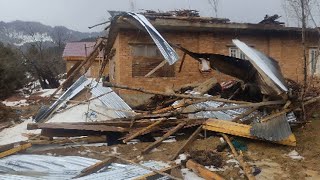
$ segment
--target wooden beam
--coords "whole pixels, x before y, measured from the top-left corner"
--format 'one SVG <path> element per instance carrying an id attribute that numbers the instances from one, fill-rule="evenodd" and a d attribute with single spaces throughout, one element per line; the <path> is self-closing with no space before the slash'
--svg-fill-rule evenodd
<path id="1" fill-rule="evenodd" d="M 243 101 L 239 101 L 231 100 L 215 97 L 197 96 L 184 94 L 174 93 L 169 93 L 158 91 L 144 90 L 146 89 L 140 88 L 131 87 L 123 85 L 115 84 L 108 82 L 104 82 L 103 86 L 116 88 L 123 89 L 133 91 L 141 92 L 143 93 L 156 95 L 169 96 L 182 98 L 191 99 L 204 99 L 208 101 L 211 100 L 221 102 L 233 103 L 238 104 L 250 104 L 250 103 Z"/>
<path id="2" fill-rule="evenodd" d="M 190 159 L 190 160 L 187 161 L 186 166 L 186 167 L 194 172 L 201 177 L 207 180 L 223 180 L 225 179 L 216 173 L 209 170 L 205 167 L 203 165 L 199 164 L 194 161 Z"/>
<path id="3" fill-rule="evenodd" d="M 76 124 L 57 123 L 40 123 L 38 124 L 28 124 L 27 129 L 36 129 L 34 128 L 41 129 L 59 129 L 78 130 L 97 131 L 106 132 L 127 132 L 130 130 L 127 128 L 118 127 L 103 125 L 94 125 Z"/>
<path id="4" fill-rule="evenodd" d="M 73 178 L 78 178 L 89 175 L 96 172 L 105 167 L 110 165 L 111 163 L 115 161 L 116 158 L 114 157 L 110 157 L 102 161 L 100 161 L 82 170 L 80 174 Z"/>
<path id="5" fill-rule="evenodd" d="M 240 165 L 244 171 L 248 179 L 249 180 L 255 180 L 255 178 L 251 172 L 251 168 L 250 167 L 244 160 L 242 156 L 243 155 L 239 155 L 235 148 L 230 140 L 227 135 L 223 134 L 222 135 L 223 137 L 227 143 L 229 145 L 232 152 L 237 160 L 239 161 Z"/>
<path id="6" fill-rule="evenodd" d="M 250 134 L 250 130 L 252 126 L 243 124 L 241 124 L 225 120 L 212 119 L 208 119 L 204 124 L 203 129 L 232 135 L 249 138 L 252 139 L 258 139 L 257 137 L 253 136 Z M 296 146 L 296 139 L 293 133 L 289 137 L 281 141 L 269 141 L 271 142 L 284 145 L 292 146 Z"/>
<path id="7" fill-rule="evenodd" d="M 162 170 L 157 170 L 143 165 L 135 162 L 131 160 L 129 160 L 119 156 L 112 156 L 117 158 L 118 158 L 118 159 L 127 163 L 129 163 L 137 166 L 142 168 L 156 173 L 161 175 L 169 177 L 171 179 L 178 180 L 182 180 L 181 178 L 175 177 L 167 173 L 160 171 Z"/>
<path id="8" fill-rule="evenodd" d="M 173 134 L 183 127 L 186 123 L 187 122 L 183 122 L 177 125 L 177 126 L 173 128 L 162 136 L 162 137 L 157 140 L 151 144 L 142 151 L 142 154 L 145 154 L 149 152 L 154 148 L 160 145 L 162 141 L 169 137 L 169 136 Z"/>
<path id="9" fill-rule="evenodd" d="M 157 126 L 166 119 L 161 119 L 163 120 L 159 120 L 148 126 L 140 130 L 128 137 L 123 140 L 124 143 L 126 143 L 131 140 L 137 137 L 138 136 L 142 135 L 143 133 Z"/>
<path id="10" fill-rule="evenodd" d="M 90 143 L 100 143 L 107 142 L 107 140 L 106 136 L 86 136 L 88 137 L 73 138 L 72 140 L 68 138 L 58 139 L 49 140 L 45 139 L 34 139 L 30 140 L 29 138 L 29 142 L 33 145 L 37 145 L 52 144 L 59 144 L 76 143 L 82 143 L 84 142 L 89 144 Z"/>
<path id="11" fill-rule="evenodd" d="M 4 151 L 0 153 L 0 158 L 2 158 L 16 153 L 27 149 L 28 148 L 29 148 L 33 145 L 30 143 L 19 144 L 18 146 L 14 145 L 16 144 L 14 143 L 10 145 L 12 145 L 12 148 Z"/>
<path id="12" fill-rule="evenodd" d="M 153 69 L 144 76 L 144 77 L 148 77 L 152 75 L 154 73 L 159 69 L 164 66 L 167 62 L 166 60 L 163 60 L 160 64 Z"/>
<path id="13" fill-rule="evenodd" d="M 187 53 L 184 53 L 182 58 L 181 63 L 179 67 L 179 72 L 178 70 L 179 74 L 182 70 L 183 65 L 185 60 L 186 54 Z"/>
<path id="14" fill-rule="evenodd" d="M 201 132 L 202 128 L 202 126 L 199 126 L 187 140 L 179 149 L 171 158 L 170 160 L 172 160 L 172 161 L 176 159 L 179 155 L 180 154 L 184 151 L 185 151 L 186 148 L 196 139 L 197 135 Z"/>
<path id="15" fill-rule="evenodd" d="M 146 174 L 142 176 L 136 178 L 133 180 L 151 180 L 161 178 L 161 176 L 164 176 L 159 174 L 158 174 L 154 172 L 148 174 Z M 175 165 L 173 166 L 161 169 L 159 171 L 166 173 L 168 173 L 169 174 L 171 170 L 179 167 L 181 165 Z"/>

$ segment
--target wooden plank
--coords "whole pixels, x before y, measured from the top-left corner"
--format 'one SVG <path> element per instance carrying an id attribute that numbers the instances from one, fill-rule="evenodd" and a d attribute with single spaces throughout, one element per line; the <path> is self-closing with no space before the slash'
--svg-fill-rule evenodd
<path id="1" fill-rule="evenodd" d="M 164 60 L 157 66 L 144 76 L 145 77 L 149 77 L 150 76 L 159 69 L 164 66 L 167 62 L 168 61 Z"/>
<path id="2" fill-rule="evenodd" d="M 166 119 L 161 119 L 163 120 L 159 120 L 148 126 L 140 130 L 128 137 L 123 140 L 124 143 L 126 143 L 131 140 L 138 136 L 142 135 L 145 131 L 148 131 L 153 128 L 157 126 Z"/>
<path id="3" fill-rule="evenodd" d="M 10 149 L 2 152 L 0 154 L 0 158 L 2 158 L 16 153 L 27 149 L 28 148 L 29 148 L 33 145 L 30 143 L 27 143 L 23 144 L 19 144 L 18 146 L 14 145 L 13 148 Z"/>
<path id="4" fill-rule="evenodd" d="M 96 172 L 105 167 L 110 165 L 111 163 L 115 161 L 116 158 L 114 157 L 110 157 L 104 160 L 94 164 L 82 170 L 80 174 L 73 178 L 78 178 L 89 175 Z"/>
<path id="5" fill-rule="evenodd" d="M 72 139 L 72 140 L 68 138 L 60 139 L 47 140 L 45 139 L 37 139 L 29 140 L 29 142 L 33 145 L 38 144 L 36 145 L 53 144 L 59 144 L 76 143 L 100 143 L 107 142 L 107 140 L 106 136 L 87 136 L 89 137 L 84 137 L 76 138 Z"/>
<path id="6" fill-rule="evenodd" d="M 229 146 L 236 159 L 237 159 L 240 164 L 240 165 L 244 171 L 248 179 L 249 180 L 255 180 L 255 178 L 251 172 L 251 170 L 250 166 L 246 163 L 241 155 L 239 155 L 235 148 L 230 140 L 227 135 L 223 134 L 222 135 L 223 137 Z"/>
<path id="7" fill-rule="evenodd" d="M 51 137 L 73 137 L 82 136 L 86 136 L 90 135 L 97 136 L 101 135 L 101 132 L 97 131 L 78 130 L 76 130 L 70 129 L 72 130 L 66 129 L 42 129 L 41 134 L 42 136 Z"/>
<path id="8" fill-rule="evenodd" d="M 169 136 L 173 134 L 183 127 L 185 124 L 186 126 L 186 122 L 183 122 L 177 125 L 177 126 L 173 128 L 162 136 L 162 137 L 151 144 L 142 151 L 142 154 L 148 153 L 149 152 L 154 148 L 160 145 L 162 141 L 169 137 Z"/>
<path id="9" fill-rule="evenodd" d="M 154 172 L 150 172 L 152 173 L 146 174 L 144 175 L 136 178 L 133 180 L 151 180 L 161 178 L 163 175 L 158 174 Z M 159 171 L 166 173 L 168 173 L 169 174 L 171 170 L 179 167 L 181 165 L 175 165 L 173 166 L 161 169 Z"/>
<path id="10" fill-rule="evenodd" d="M 170 160 L 175 160 L 179 155 L 180 154 L 184 151 L 185 151 L 186 148 L 196 139 L 197 135 L 201 132 L 202 128 L 202 126 L 199 126 L 187 140 L 178 150 L 171 158 Z"/>
<path id="11" fill-rule="evenodd" d="M 203 165 L 199 164 L 194 161 L 190 159 L 190 160 L 187 161 L 186 166 L 189 170 L 190 169 L 198 175 L 203 178 L 207 180 L 224 180 L 224 178 L 214 172 L 213 172 L 209 170 L 205 167 Z"/>
<path id="12" fill-rule="evenodd" d="M 237 136 L 244 137 L 252 139 L 258 139 L 257 137 L 253 136 L 251 136 L 250 131 L 250 130 L 252 126 L 233 122 L 224 120 L 212 119 L 208 119 L 204 124 L 203 129 L 222 133 L 229 134 Z M 291 146 L 296 146 L 296 139 L 293 133 L 288 138 L 281 141 L 268 141 L 274 143 Z"/>
<path id="13" fill-rule="evenodd" d="M 161 175 L 169 177 L 171 179 L 178 180 L 182 180 L 182 179 L 171 175 L 167 173 L 163 172 L 160 170 L 159 170 L 145 166 L 141 164 L 135 162 L 131 160 L 129 160 L 119 156 L 112 156 L 117 158 L 118 158 L 118 159 L 127 163 L 129 163 L 142 168 L 153 172 Z"/>
<path id="14" fill-rule="evenodd" d="M 128 128 L 116 127 L 112 126 L 100 125 L 93 125 L 75 124 L 56 123 L 40 123 L 36 125 L 34 124 L 32 124 L 28 125 L 27 129 L 35 129 L 33 128 L 42 129 L 60 129 L 79 130 L 86 130 L 93 131 L 110 132 L 128 132 L 129 130 Z"/>

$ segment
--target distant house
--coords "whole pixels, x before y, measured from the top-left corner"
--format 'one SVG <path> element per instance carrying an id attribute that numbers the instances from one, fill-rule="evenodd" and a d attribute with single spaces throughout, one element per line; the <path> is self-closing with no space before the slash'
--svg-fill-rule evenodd
<path id="1" fill-rule="evenodd" d="M 86 58 L 93 50 L 93 48 L 95 44 L 95 42 L 68 42 L 65 47 L 63 54 L 63 58 L 66 62 L 66 66 L 67 72 L 75 65 L 86 59 Z M 97 57 L 95 61 L 89 69 L 86 74 L 89 77 L 97 77 L 99 72 L 102 61 L 103 60 L 102 53 L 100 53 L 98 57 Z M 108 68 L 106 68 L 103 74 L 106 75 L 108 74 Z"/>
<path id="2" fill-rule="evenodd" d="M 145 16 L 168 42 L 181 45 L 183 47 L 193 52 L 204 53 L 214 53 L 246 59 L 245 55 L 232 44 L 232 39 L 238 39 L 255 48 L 263 52 L 267 55 L 277 60 L 285 77 L 300 82 L 303 80 L 303 49 L 301 43 L 301 28 L 291 27 L 287 27 L 277 24 L 261 24 L 231 23 L 223 19 L 219 19 L 203 17 L 188 17 L 147 15 Z M 177 49 L 176 50 L 180 58 L 178 62 L 170 66 L 168 64 L 158 70 L 150 77 L 145 77 L 146 74 L 157 66 L 164 59 L 160 53 L 157 47 L 147 33 L 133 25 L 137 23 L 133 18 L 125 16 L 112 21 L 108 37 L 108 43 L 106 49 L 106 53 L 110 52 L 114 48 L 116 51 L 115 55 L 111 60 L 109 65 L 110 73 L 110 81 L 119 84 L 135 87 L 140 87 L 145 89 L 163 91 L 186 84 L 196 82 L 202 82 L 209 78 L 214 77 L 221 81 L 230 79 L 231 78 L 215 70 L 208 71 L 197 61 L 187 55 L 180 73 L 179 71 L 183 52 Z M 307 35 L 308 73 L 315 72 L 316 75 L 320 75 L 320 63 L 316 64 L 318 41 L 319 37 L 316 29 L 307 29 Z M 125 90 L 119 90 L 120 95 L 130 93 Z"/>

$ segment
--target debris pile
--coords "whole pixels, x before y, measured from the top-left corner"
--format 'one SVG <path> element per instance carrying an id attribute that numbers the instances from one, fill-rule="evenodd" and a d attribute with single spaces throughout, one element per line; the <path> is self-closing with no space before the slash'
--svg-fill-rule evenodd
<path id="1" fill-rule="evenodd" d="M 241 59 L 225 55 L 193 52 L 179 45 L 167 42 L 144 16 L 193 17 L 199 17 L 198 11 L 189 10 L 162 13 L 147 11 L 144 15 L 135 13 L 126 13 L 118 15 L 112 18 L 127 17 L 134 21 L 136 27 L 146 30 L 164 58 L 165 63 L 172 65 L 179 60 L 177 49 L 200 63 L 209 62 L 209 68 L 217 70 L 234 78 L 234 80 L 226 82 L 218 82 L 215 78 L 211 78 L 204 82 L 182 87 L 168 92 L 155 91 L 107 82 L 100 82 L 101 76 L 107 63 L 115 54 L 110 43 L 111 37 L 107 40 L 99 39 L 94 49 L 88 57 L 70 72 L 66 80 L 50 97 L 51 103 L 41 107 L 34 118 L 34 123 L 29 123 L 27 129 L 32 130 L 41 129 L 41 134 L 29 135 L 28 142 L 18 143 L 13 149 L 1 147 L 6 156 L 28 148 L 32 145 L 40 145 L 75 143 L 79 146 L 79 142 L 107 142 L 108 145 L 137 143 L 147 138 L 152 142 L 140 150 L 140 157 L 152 153 L 166 140 L 184 134 L 187 138 L 176 151 L 168 155 L 170 160 L 168 164 L 162 164 L 158 162 L 151 162 L 139 163 L 123 158 L 119 155 L 105 155 L 100 152 L 94 152 L 107 158 L 101 162 L 90 159 L 83 159 L 77 160 L 72 157 L 64 157 L 71 161 L 85 161 L 88 165 L 71 169 L 67 176 L 85 179 L 103 177 L 113 178 L 122 175 L 126 178 L 130 178 L 143 176 L 147 179 L 151 177 L 177 179 L 181 179 L 169 173 L 180 165 L 173 164 L 177 158 L 184 153 L 188 154 L 188 158 L 181 164 L 203 178 L 208 179 L 223 179 L 220 174 L 209 170 L 206 166 L 222 167 L 225 159 L 219 153 L 224 151 L 225 147 L 230 147 L 230 151 L 248 179 L 255 179 L 252 169 L 241 154 L 246 148 L 241 149 L 234 144 L 229 135 L 290 146 L 296 146 L 296 138 L 289 126 L 306 123 L 298 116 L 306 105 L 316 102 L 319 98 L 306 98 L 303 102 L 298 96 L 300 89 L 299 85 L 292 81 L 285 80 L 281 72 L 277 61 L 237 39 L 231 41 L 248 59 Z M 191 145 L 203 135 L 206 139 L 207 133 L 223 137 L 224 141 L 215 151 L 188 151 Z M 147 103 L 133 110 L 116 92 L 119 90 L 125 90 L 154 95 Z M 89 79 L 84 75 L 101 49 L 105 52 L 98 79 Z M 5 169 L 10 176 L 22 176 L 25 172 L 12 175 L 11 170 L 1 166 L 9 161 L 19 161 L 12 156 L 0 162 L 0 169 Z M 51 100 L 59 89 L 67 89 L 56 101 Z M 49 172 L 35 171 L 46 176 L 56 177 L 56 173 Z M 118 161 L 132 165 L 119 165 L 114 162 Z M 129 170 L 127 176 L 123 175 L 124 170 Z M 46 163 L 51 158 L 43 157 Z M 158 66 L 148 74 L 153 74 Z M 299 155 L 291 153 L 290 157 Z M 39 158 L 30 156 L 25 158 Z M 55 161 L 60 162 L 58 156 Z M 110 32 L 114 30 L 111 25 Z M 59 167 L 64 165 L 54 164 Z"/>

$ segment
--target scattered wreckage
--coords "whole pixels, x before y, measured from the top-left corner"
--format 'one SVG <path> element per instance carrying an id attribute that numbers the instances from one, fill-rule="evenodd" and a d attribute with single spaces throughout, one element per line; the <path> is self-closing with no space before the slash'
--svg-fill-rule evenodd
<path id="1" fill-rule="evenodd" d="M 248 59 L 241 59 L 219 54 L 199 53 L 190 51 L 181 46 L 166 41 L 161 35 L 142 14 L 132 13 L 120 13 L 112 18 L 132 18 L 135 26 L 147 32 L 150 36 L 167 62 L 171 65 L 180 60 L 173 47 L 200 62 L 207 63 L 213 69 L 240 80 L 224 83 L 212 78 L 199 85 L 184 87 L 173 92 L 150 91 L 140 88 L 135 88 L 108 82 L 99 82 L 100 78 L 90 79 L 84 76 L 95 57 L 103 48 L 105 56 L 99 75 L 103 71 L 109 58 L 113 52 L 109 41 L 99 39 L 93 52 L 77 67 L 68 73 L 69 77 L 56 92 L 61 89 L 67 89 L 58 99 L 49 106 L 41 108 L 34 119 L 34 123 L 28 124 L 28 130 L 42 129 L 41 139 L 31 138 L 29 143 L 16 145 L 14 150 L 9 148 L 5 149 L 6 156 L 28 148 L 33 144 L 49 144 L 55 142 L 54 137 L 107 136 L 102 141 L 107 141 L 109 145 L 120 143 L 128 143 L 137 138 L 147 135 L 152 137 L 155 132 L 163 135 L 141 151 L 141 155 L 149 153 L 169 137 L 184 129 L 194 129 L 187 140 L 178 150 L 171 155 L 170 159 L 174 160 L 187 149 L 198 136 L 201 131 L 210 131 L 221 134 L 238 160 L 248 179 L 254 179 L 249 166 L 233 146 L 226 134 L 253 139 L 264 140 L 274 143 L 291 146 L 296 146 L 296 139 L 289 126 L 303 123 L 295 116 L 295 111 L 301 111 L 300 107 L 315 102 L 319 97 L 302 103 L 293 95 L 282 74 L 277 61 L 267 56 L 261 52 L 236 39 L 232 43 L 243 52 Z M 171 169 L 166 165 L 162 165 L 156 162 L 152 162 L 141 164 L 116 156 L 112 156 L 103 161 L 97 161 L 90 159 L 70 157 L 64 157 L 69 161 L 85 161 L 89 165 L 69 170 L 67 179 L 73 175 L 81 179 L 87 179 L 100 176 L 114 177 L 116 171 L 117 179 L 123 170 L 117 170 L 117 164 L 112 163 L 115 158 L 134 165 L 123 165 L 135 172 L 142 172 L 136 176 L 127 176 L 123 178 L 132 178 L 151 173 L 150 177 L 158 174 L 166 178 L 179 179 L 167 173 Z M 154 95 L 145 105 L 134 110 L 119 96 L 115 93 L 114 89 L 124 89 Z M 210 171 L 193 160 L 189 160 L 185 165 L 205 178 L 224 179 L 216 173 Z M 20 173 L 16 175 L 2 165 L 15 158 L 19 159 L 19 156 L 12 156 L 0 161 L 0 170 L 11 174 L 4 176 L 12 178 L 25 175 Z M 68 104 L 76 96 L 87 96 L 86 100 Z M 45 175 L 55 178 L 57 174 L 46 170 Z M 81 116 L 68 116 L 63 113 L 78 114 Z M 46 161 L 52 161 L 51 157 L 45 157 Z M 54 163 L 62 161 L 57 157 Z M 149 73 L 157 71 L 157 67 Z M 39 157 L 25 157 L 31 159 Z M 112 169 L 107 170 L 106 165 Z M 83 108 L 76 109 L 79 105 Z M 111 25 L 110 31 L 114 31 Z M 134 169 L 139 167 L 143 170 Z M 80 171 L 82 167 L 86 170 Z"/>

